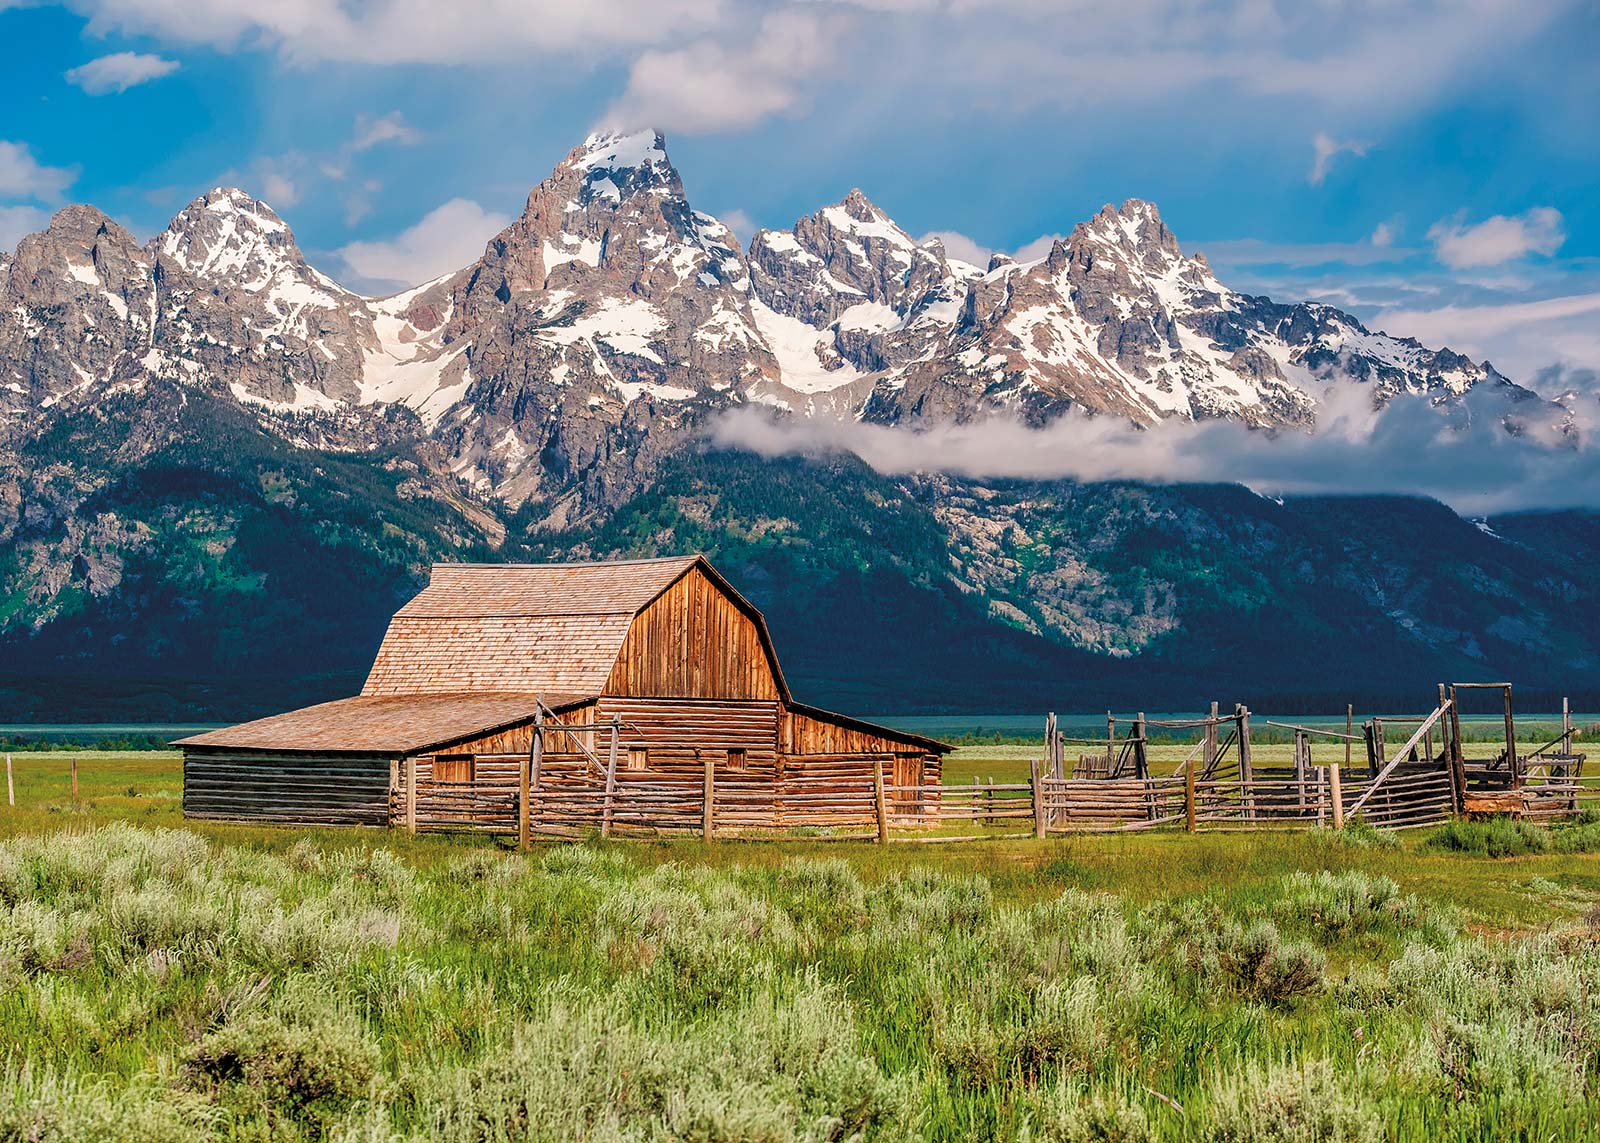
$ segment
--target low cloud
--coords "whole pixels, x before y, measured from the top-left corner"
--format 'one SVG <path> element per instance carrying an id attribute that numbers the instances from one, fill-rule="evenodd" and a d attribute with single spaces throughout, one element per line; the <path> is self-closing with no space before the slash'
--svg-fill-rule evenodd
<path id="1" fill-rule="evenodd" d="M 1532 254 L 1553 255 L 1565 241 L 1564 220 L 1559 211 L 1549 207 L 1538 207 L 1517 216 L 1497 215 L 1474 225 L 1464 225 L 1464 216 L 1438 222 L 1428 232 L 1429 239 L 1434 243 L 1436 255 L 1442 263 L 1456 269 L 1495 266 Z"/>
<path id="2" fill-rule="evenodd" d="M 65 72 L 64 77 L 68 82 L 95 96 L 125 92 L 131 88 L 171 74 L 180 68 L 178 61 L 166 59 L 157 55 L 124 51 L 100 57 Z"/>
<path id="3" fill-rule="evenodd" d="M 1065 238 L 1059 234 L 1044 234 L 1011 251 L 1000 250 L 983 244 L 960 232 L 951 230 L 943 230 L 926 233 L 917 241 L 924 242 L 938 238 L 949 256 L 985 268 L 994 254 L 1001 253 L 1019 263 L 1026 263 L 1036 261 L 1047 256 L 1055 243 Z"/>
<path id="4" fill-rule="evenodd" d="M 1452 304 L 1431 308 L 1393 308 L 1379 311 L 1367 325 L 1415 337 L 1430 346 L 1446 346 L 1478 359 L 1489 358 L 1505 374 L 1521 382 L 1553 364 L 1579 369 L 1600 367 L 1600 291 L 1527 301 L 1481 304 Z"/>
<path id="5" fill-rule="evenodd" d="M 1264 495 L 1360 493 L 1421 495 L 1439 499 L 1470 515 L 1537 507 L 1552 508 L 1600 503 L 1600 451 L 1575 444 L 1554 429 L 1548 407 L 1528 411 L 1522 434 L 1514 437 L 1502 428 L 1501 417 L 1520 414 L 1500 394 L 1471 393 L 1464 407 L 1443 413 L 1422 396 L 1403 396 L 1375 413 L 1366 389 L 1351 386 L 1329 398 L 1316 433 L 1286 432 L 1272 435 L 1228 421 L 1170 421 L 1142 430 L 1119 418 L 1069 413 L 1040 430 L 1003 418 L 917 430 L 834 420 L 779 418 L 766 409 L 748 407 L 725 415 L 712 427 L 713 442 L 770 456 L 844 450 L 885 474 L 937 471 L 977 478 L 1125 480 L 1155 483 L 1231 482 L 1243 484 Z"/>
<path id="6" fill-rule="evenodd" d="M 738 208 L 718 214 L 716 217 L 731 230 L 742 246 L 748 246 L 751 239 L 759 227 L 752 217 L 744 210 Z"/>
<path id="7" fill-rule="evenodd" d="M 73 169 L 46 166 L 37 161 L 26 143 L 0 140 L 0 198 L 21 199 L 29 198 L 49 203 L 57 202 L 76 179 L 77 172 Z"/>
<path id="8" fill-rule="evenodd" d="M 1372 144 L 1362 140 L 1337 140 L 1323 132 L 1319 132 L 1313 137 L 1314 159 L 1313 164 L 1307 176 L 1307 181 L 1315 187 L 1323 184 L 1330 170 L 1335 157 L 1342 153 L 1349 153 L 1359 157 L 1366 155 Z"/>
<path id="9" fill-rule="evenodd" d="M 691 134 L 748 128 L 772 116 L 797 111 L 806 103 L 807 81 L 836 57 L 835 46 L 845 23 L 832 12 L 779 9 L 764 16 L 747 43 L 725 37 L 700 39 L 680 48 L 647 50 L 632 63 L 626 90 L 607 112 L 606 125 L 624 128 L 654 126 Z"/>
<path id="10" fill-rule="evenodd" d="M 440 205 L 412 226 L 389 240 L 354 242 L 340 248 L 336 252 L 362 289 L 400 289 L 424 282 L 467 265 L 481 255 L 488 240 L 511 221 L 506 215 L 486 210 L 474 201 L 457 198 Z"/>

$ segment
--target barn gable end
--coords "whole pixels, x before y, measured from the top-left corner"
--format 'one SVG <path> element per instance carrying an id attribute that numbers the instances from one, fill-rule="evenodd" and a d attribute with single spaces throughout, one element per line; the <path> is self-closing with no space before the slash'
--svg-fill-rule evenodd
<path id="1" fill-rule="evenodd" d="M 701 561 L 692 566 L 635 616 L 602 692 L 609 696 L 776 701 L 787 697 L 780 670 L 759 614 Z"/>

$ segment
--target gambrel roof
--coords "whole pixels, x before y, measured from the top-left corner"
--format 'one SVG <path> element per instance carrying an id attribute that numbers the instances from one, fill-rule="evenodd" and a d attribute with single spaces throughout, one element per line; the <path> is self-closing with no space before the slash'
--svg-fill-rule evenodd
<path id="1" fill-rule="evenodd" d="M 783 697 L 789 697 L 762 617 L 699 555 L 659 559 L 532 565 L 486 564 L 435 564 L 429 585 L 393 617 L 362 692 L 366 696 L 467 692 L 601 694 L 636 615 L 696 566 L 755 622 Z"/>

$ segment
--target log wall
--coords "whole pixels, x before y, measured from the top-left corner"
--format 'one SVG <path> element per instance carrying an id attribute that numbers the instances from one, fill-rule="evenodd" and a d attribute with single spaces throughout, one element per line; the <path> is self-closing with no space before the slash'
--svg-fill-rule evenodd
<path id="1" fill-rule="evenodd" d="M 183 816 L 200 819 L 318 824 L 388 825 L 391 758 L 375 756 L 331 756 L 313 757 L 264 754 L 214 753 L 184 751 Z"/>

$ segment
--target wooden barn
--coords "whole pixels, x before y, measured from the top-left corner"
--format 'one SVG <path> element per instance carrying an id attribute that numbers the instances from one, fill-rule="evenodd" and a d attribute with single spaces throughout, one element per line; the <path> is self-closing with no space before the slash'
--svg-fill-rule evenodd
<path id="1" fill-rule="evenodd" d="M 361 694 L 184 739 L 184 813 L 189 817 L 309 823 L 505 826 L 582 825 L 591 809 L 598 819 L 691 826 L 688 794 L 701 799 L 716 785 L 723 824 L 778 825 L 862 819 L 870 815 L 873 786 L 901 820 L 915 819 L 936 795 L 945 745 L 797 703 L 786 685 L 764 619 L 705 559 L 700 557 L 545 565 L 435 565 L 429 585 L 393 617 Z M 654 817 L 637 807 L 658 804 Z"/>

